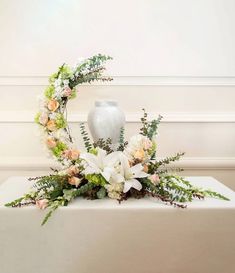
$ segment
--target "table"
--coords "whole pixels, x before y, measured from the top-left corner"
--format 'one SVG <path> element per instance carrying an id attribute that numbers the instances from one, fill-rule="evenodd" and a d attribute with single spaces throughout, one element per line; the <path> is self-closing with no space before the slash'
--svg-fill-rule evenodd
<path id="1" fill-rule="evenodd" d="M 79 198 L 67 207 L 59 208 L 45 226 L 41 227 L 40 224 L 45 213 L 32 206 L 24 208 L 7 208 L 2 205 L 7 202 L 20 196 L 29 189 L 32 183 L 23 177 L 12 177 L 0 186 L 0 273 L 124 273 L 235 273 L 235 193 L 221 183 L 210 177 L 192 177 L 188 178 L 193 184 L 215 190 L 229 197 L 232 201 L 225 201 L 208 198 L 204 201 L 197 200 L 188 205 L 188 209 L 181 209 L 167 206 L 152 198 L 138 200 L 132 199 L 124 202 L 120 205 L 114 200 L 98 200 L 90 201 Z"/>

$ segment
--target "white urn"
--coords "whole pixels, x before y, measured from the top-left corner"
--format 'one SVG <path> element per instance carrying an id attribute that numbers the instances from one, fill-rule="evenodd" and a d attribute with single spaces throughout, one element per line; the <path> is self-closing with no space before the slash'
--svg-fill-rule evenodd
<path id="1" fill-rule="evenodd" d="M 113 144 L 117 144 L 119 140 L 121 128 L 123 128 L 125 124 L 125 116 L 123 111 L 118 107 L 118 103 L 113 100 L 100 100 L 95 102 L 95 107 L 89 112 L 88 117 L 88 126 L 94 141 L 96 141 L 101 138 L 105 140 L 111 138 Z"/>

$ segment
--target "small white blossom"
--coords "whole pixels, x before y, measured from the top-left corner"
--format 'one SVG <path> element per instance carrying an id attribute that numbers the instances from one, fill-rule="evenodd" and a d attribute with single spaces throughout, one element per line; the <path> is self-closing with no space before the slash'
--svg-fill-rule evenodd
<path id="1" fill-rule="evenodd" d="M 60 77 L 54 81 L 54 86 L 56 87 L 61 86 L 61 82 L 62 82 L 60 78 Z"/>

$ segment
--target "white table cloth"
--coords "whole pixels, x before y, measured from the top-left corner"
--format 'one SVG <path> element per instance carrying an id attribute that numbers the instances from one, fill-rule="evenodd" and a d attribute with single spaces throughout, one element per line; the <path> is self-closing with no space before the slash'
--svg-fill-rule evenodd
<path id="1" fill-rule="evenodd" d="M 80 198 L 67 207 L 59 208 L 44 227 L 39 226 L 46 211 L 41 211 L 34 207 L 18 208 L 7 208 L 2 205 L 7 202 L 19 197 L 28 190 L 32 183 L 23 177 L 12 177 L 0 186 L 0 273 L 7 273 L 158 273 L 235 273 L 235 193 L 231 190 L 211 177 L 192 177 L 188 179 L 194 184 L 217 191 L 229 197 L 231 201 L 224 201 L 208 198 L 204 201 L 197 200 L 188 205 L 188 209 L 180 209 L 167 206 L 152 198 L 148 198 L 140 200 L 131 199 L 120 204 L 114 200 L 99 200 L 91 201 Z"/>

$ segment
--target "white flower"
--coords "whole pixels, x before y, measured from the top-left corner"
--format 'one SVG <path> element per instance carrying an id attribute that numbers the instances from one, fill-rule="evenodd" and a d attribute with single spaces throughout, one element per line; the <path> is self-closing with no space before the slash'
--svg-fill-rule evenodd
<path id="1" fill-rule="evenodd" d="M 85 162 L 85 166 L 84 173 L 85 175 L 90 174 L 101 174 L 108 182 L 110 181 L 112 176 L 115 172 L 115 165 L 117 164 L 118 160 L 118 153 L 116 152 L 111 153 L 107 155 L 106 151 L 103 150 L 99 148 L 97 148 L 97 155 L 95 155 L 91 153 L 85 153 L 80 155 L 80 158 L 84 160 Z"/>
<path id="2" fill-rule="evenodd" d="M 123 193 L 123 183 L 113 183 L 109 184 L 106 184 L 105 187 L 106 188 L 108 192 L 108 196 L 113 199 L 119 199 L 121 196 L 122 191 Z"/>
<path id="3" fill-rule="evenodd" d="M 140 191 L 142 189 L 142 185 L 141 184 L 136 178 L 143 178 L 148 176 L 148 174 L 143 171 L 143 166 L 140 164 L 135 165 L 131 167 L 127 158 L 124 154 L 120 154 L 121 167 L 120 171 L 123 178 L 124 185 L 124 189 L 123 191 L 124 193 L 128 192 L 131 188 L 135 188 L 135 189 Z"/>
<path id="4" fill-rule="evenodd" d="M 69 82 L 69 80 L 65 79 L 64 81 L 63 79 L 63 84 L 64 86 L 68 86 Z"/>
<path id="5" fill-rule="evenodd" d="M 57 87 L 61 86 L 61 82 L 62 82 L 60 78 L 59 78 L 55 80 L 54 85 L 56 87 Z"/>
<path id="6" fill-rule="evenodd" d="M 142 162 L 142 161 L 146 161 L 150 159 L 151 157 L 151 156 L 150 152 L 153 146 L 153 144 L 151 140 L 147 137 L 139 134 L 132 137 L 131 138 L 124 152 L 130 161 L 131 159 L 131 161 L 136 159 Z"/>
<path id="7" fill-rule="evenodd" d="M 49 115 L 50 119 L 56 119 L 57 115 L 58 114 L 54 112 L 50 112 Z"/>

